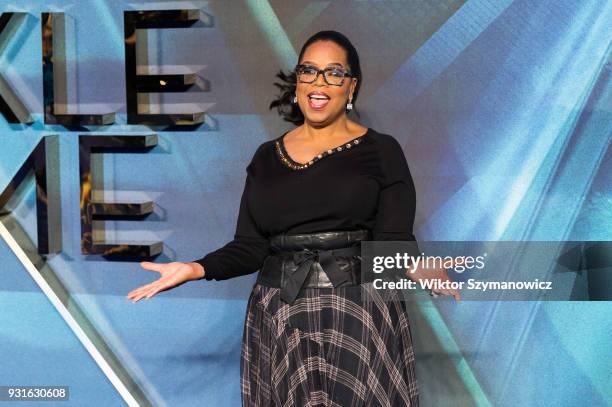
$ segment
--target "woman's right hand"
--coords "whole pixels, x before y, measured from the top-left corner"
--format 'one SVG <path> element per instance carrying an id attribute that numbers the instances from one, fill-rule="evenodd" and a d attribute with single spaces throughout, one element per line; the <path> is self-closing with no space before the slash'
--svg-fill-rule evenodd
<path id="1" fill-rule="evenodd" d="M 149 284 L 136 288 L 127 295 L 127 299 L 131 299 L 134 303 L 143 298 L 150 298 L 158 293 L 178 286 L 188 281 L 202 279 L 205 273 L 204 269 L 200 264 L 192 262 L 188 263 L 176 262 L 164 263 L 140 262 L 142 268 L 160 273 L 161 277 L 157 280 Z"/>

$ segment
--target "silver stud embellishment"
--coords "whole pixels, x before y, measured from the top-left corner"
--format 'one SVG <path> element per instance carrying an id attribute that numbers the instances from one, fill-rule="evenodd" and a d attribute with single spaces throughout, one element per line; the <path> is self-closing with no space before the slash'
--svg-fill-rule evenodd
<path id="1" fill-rule="evenodd" d="M 358 138 L 353 140 L 341 146 L 330 149 L 318 155 L 308 162 L 303 164 L 298 163 L 292 160 L 284 151 L 284 147 L 279 140 L 275 140 L 275 149 L 283 165 L 291 169 L 296 170 L 301 170 L 305 169 L 309 167 L 322 158 L 335 152 L 341 152 L 344 148 L 348 149 L 355 145 L 360 144 L 362 136 Z"/>

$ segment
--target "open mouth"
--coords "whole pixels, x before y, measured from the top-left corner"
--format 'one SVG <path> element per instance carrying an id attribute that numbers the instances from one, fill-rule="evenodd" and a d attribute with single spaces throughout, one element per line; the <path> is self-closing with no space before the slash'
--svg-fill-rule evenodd
<path id="1" fill-rule="evenodd" d="M 309 105 L 312 109 L 316 109 L 317 110 L 325 108 L 325 106 L 329 103 L 330 99 L 327 95 L 321 92 L 310 92 L 312 93 L 308 94 Z"/>

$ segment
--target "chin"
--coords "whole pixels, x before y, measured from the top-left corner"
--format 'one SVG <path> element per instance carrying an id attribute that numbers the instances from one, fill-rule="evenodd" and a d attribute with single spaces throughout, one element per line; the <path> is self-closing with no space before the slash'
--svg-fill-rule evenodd
<path id="1" fill-rule="evenodd" d="M 305 120 L 309 124 L 314 127 L 323 127 L 332 123 L 339 115 L 334 116 L 327 114 L 321 114 L 313 113 L 305 115 L 304 114 Z"/>
<path id="2" fill-rule="evenodd" d="M 325 127 L 325 126 L 329 125 L 332 121 L 330 117 L 321 118 L 305 117 L 305 122 L 306 122 L 311 126 L 317 128 Z"/>

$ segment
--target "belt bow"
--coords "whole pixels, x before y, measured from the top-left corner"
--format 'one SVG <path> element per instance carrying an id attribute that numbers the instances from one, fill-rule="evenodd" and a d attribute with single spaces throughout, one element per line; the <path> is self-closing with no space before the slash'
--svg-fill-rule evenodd
<path id="1" fill-rule="evenodd" d="M 281 282 L 280 298 L 284 301 L 291 304 L 297 297 L 300 290 L 307 278 L 313 263 L 319 263 L 321 267 L 327 275 L 334 287 L 338 287 L 344 283 L 350 281 L 349 274 L 341 271 L 336 260 L 335 256 L 348 256 L 357 255 L 361 252 L 359 247 L 350 247 L 334 250 L 316 250 L 304 249 L 298 252 L 293 253 L 293 261 L 297 267 L 294 271 L 288 270 L 284 272 L 285 277 Z"/>

